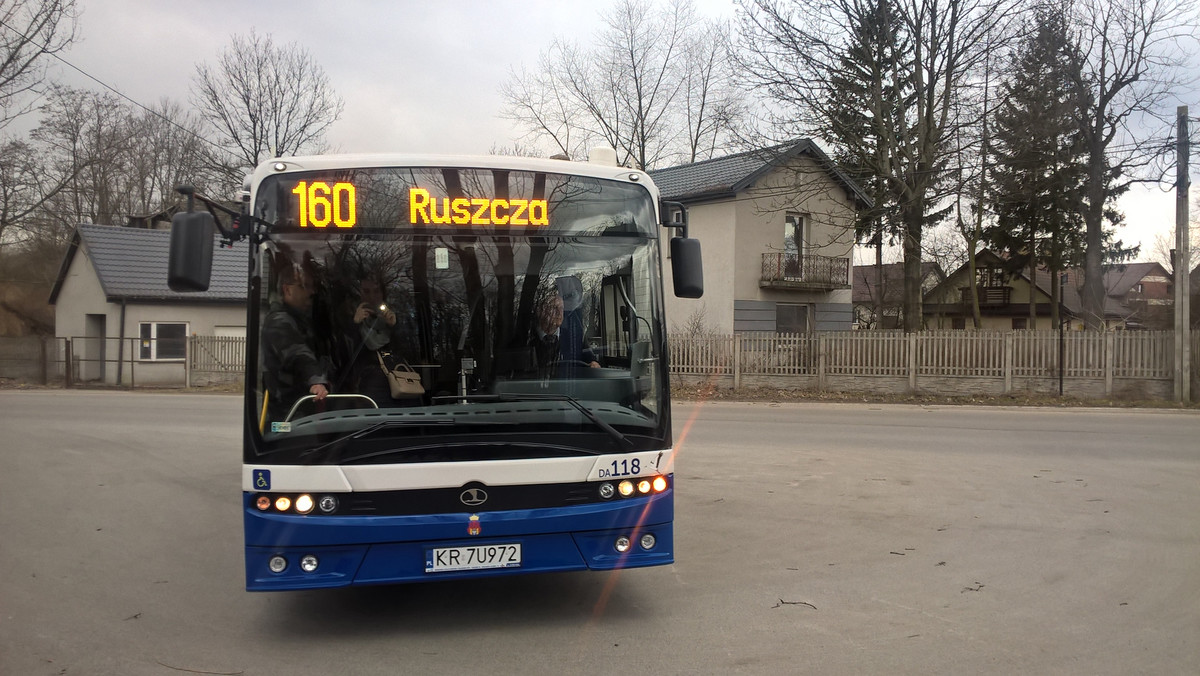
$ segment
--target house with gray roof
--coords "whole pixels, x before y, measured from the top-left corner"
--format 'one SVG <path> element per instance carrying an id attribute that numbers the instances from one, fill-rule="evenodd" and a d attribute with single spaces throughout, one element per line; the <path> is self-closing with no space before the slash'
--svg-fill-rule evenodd
<path id="1" fill-rule="evenodd" d="M 668 321 L 673 328 L 699 328 L 718 333 L 757 331 L 801 333 L 817 330 L 850 330 L 853 320 L 851 261 L 856 210 L 870 205 L 870 198 L 812 141 L 805 138 L 797 142 L 649 172 L 664 199 L 680 202 L 688 208 L 690 235 L 702 241 L 706 293 L 702 299 L 680 299 L 667 292 Z"/>
<path id="2" fill-rule="evenodd" d="M 1056 329 L 1051 320 L 1056 275 L 1045 268 L 1039 268 L 1032 284 L 1027 269 L 1011 270 L 1004 259 L 989 249 L 982 249 L 976 256 L 975 282 L 978 292 L 982 328 L 991 330 Z M 1104 325 L 1107 330 L 1172 329 L 1174 305 L 1171 275 L 1161 264 L 1155 262 L 1108 264 L 1104 270 Z M 962 329 L 973 326 L 970 298 L 970 270 L 965 264 L 924 295 L 924 313 L 927 327 L 938 329 Z M 1062 315 L 1066 328 L 1083 331 L 1085 324 L 1082 296 L 1084 274 L 1082 269 L 1075 268 L 1064 271 L 1059 277 Z M 1031 300 L 1033 304 L 1033 317 L 1030 313 Z"/>
<path id="3" fill-rule="evenodd" d="M 247 254 L 245 248 L 220 248 L 215 238 L 212 278 L 208 292 L 180 294 L 167 288 L 167 267 L 170 231 L 87 224 L 78 226 L 63 260 L 49 302 L 55 309 L 55 336 L 70 340 L 74 377 L 81 381 L 95 381 L 110 384 L 184 384 L 189 335 L 245 337 Z"/>

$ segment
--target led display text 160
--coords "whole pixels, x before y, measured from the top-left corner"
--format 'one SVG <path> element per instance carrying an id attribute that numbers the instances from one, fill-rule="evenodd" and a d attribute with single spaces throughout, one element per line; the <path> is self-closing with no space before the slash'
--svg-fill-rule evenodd
<path id="1" fill-rule="evenodd" d="M 339 228 L 350 228 L 355 226 L 357 218 L 356 213 L 356 193 L 354 184 L 343 182 L 335 183 L 331 186 L 324 182 L 315 182 L 299 181 L 291 192 L 298 196 L 299 202 L 298 214 L 300 227 L 310 227 L 323 228 L 329 226 L 331 222 Z"/>

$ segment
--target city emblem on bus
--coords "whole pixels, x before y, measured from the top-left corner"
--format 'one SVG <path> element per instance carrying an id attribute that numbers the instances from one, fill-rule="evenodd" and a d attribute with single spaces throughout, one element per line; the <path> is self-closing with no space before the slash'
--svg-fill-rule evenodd
<path id="1" fill-rule="evenodd" d="M 255 469 L 253 472 L 253 483 L 255 490 L 264 491 L 270 490 L 271 486 L 271 475 L 270 470 L 264 469 Z"/>
<path id="2" fill-rule="evenodd" d="M 481 525 L 478 515 L 472 515 L 469 517 L 468 530 L 468 535 L 479 535 L 481 532 Z"/>

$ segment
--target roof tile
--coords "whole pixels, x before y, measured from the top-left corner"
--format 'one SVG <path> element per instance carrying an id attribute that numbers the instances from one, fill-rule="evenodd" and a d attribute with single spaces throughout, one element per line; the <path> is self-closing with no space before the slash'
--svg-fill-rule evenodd
<path id="1" fill-rule="evenodd" d="M 151 230 L 113 226 L 85 224 L 77 227 L 81 242 L 95 268 L 105 294 L 109 297 L 130 300 L 156 300 L 245 302 L 247 295 L 248 254 L 243 245 L 232 248 L 220 248 L 218 239 L 214 239 L 213 265 L 210 286 L 206 292 L 174 292 L 167 286 L 167 272 L 170 232 L 166 230 Z"/>

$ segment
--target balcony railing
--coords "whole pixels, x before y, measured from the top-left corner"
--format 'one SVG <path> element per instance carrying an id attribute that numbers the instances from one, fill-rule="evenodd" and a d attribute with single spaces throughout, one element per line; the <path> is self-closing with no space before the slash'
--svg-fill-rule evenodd
<path id="1" fill-rule="evenodd" d="M 783 289 L 828 290 L 850 288 L 850 259 L 809 255 L 803 255 L 779 253 L 763 253 L 760 287 Z"/>
<path id="2" fill-rule="evenodd" d="M 978 287 L 979 303 L 980 307 L 1004 307 L 1009 305 L 1012 291 L 1012 287 L 1004 286 L 984 287 Z M 970 307 L 971 301 L 970 287 L 960 287 L 961 301 L 964 306 Z"/>

